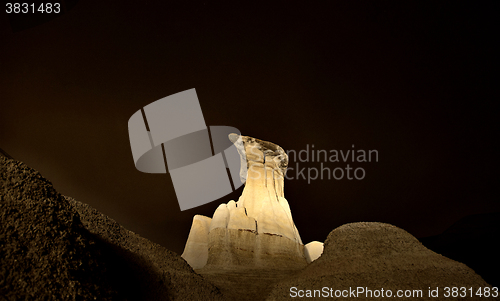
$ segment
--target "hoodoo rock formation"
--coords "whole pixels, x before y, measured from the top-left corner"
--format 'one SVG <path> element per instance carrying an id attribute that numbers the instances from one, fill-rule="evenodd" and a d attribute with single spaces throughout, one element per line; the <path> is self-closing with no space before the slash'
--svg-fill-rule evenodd
<path id="1" fill-rule="evenodd" d="M 194 217 L 192 227 L 182 256 L 193 268 L 198 269 L 203 267 L 230 268 L 244 267 L 251 268 L 283 268 L 290 269 L 301 268 L 307 265 L 302 241 L 293 221 L 289 205 L 284 196 L 284 176 L 288 163 L 288 156 L 281 147 L 273 143 L 245 136 L 232 134 L 228 137 L 237 147 L 242 159 L 242 164 L 246 164 L 246 171 L 239 174 L 246 182 L 242 195 L 237 202 L 231 201 L 226 204 L 221 204 L 214 213 L 212 219 L 198 215 Z"/>

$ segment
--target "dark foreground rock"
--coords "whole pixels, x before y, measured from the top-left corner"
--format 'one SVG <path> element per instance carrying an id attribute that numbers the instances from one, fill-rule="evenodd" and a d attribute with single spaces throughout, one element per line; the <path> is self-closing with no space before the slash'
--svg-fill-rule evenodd
<path id="1" fill-rule="evenodd" d="M 215 300 L 220 299 L 220 292 L 216 287 L 208 283 L 189 266 L 185 260 L 175 253 L 126 229 L 108 217 L 88 205 L 77 201 L 69 197 L 65 197 L 78 212 L 81 220 L 86 229 L 98 240 L 104 251 L 104 259 L 115 274 L 117 280 L 113 284 L 118 287 L 123 294 L 136 300 Z"/>
<path id="2" fill-rule="evenodd" d="M 15 300 L 217 300 L 221 298 L 219 290 L 194 272 L 180 256 L 125 229 L 112 220 L 86 205 L 60 195 L 40 173 L 28 167 L 23 163 L 0 156 L 0 299 Z"/>
<path id="3" fill-rule="evenodd" d="M 426 300 L 485 300 L 478 296 L 459 298 L 445 297 L 445 287 L 465 287 L 470 295 L 469 288 L 475 293 L 480 288 L 493 292 L 492 287 L 471 269 L 465 265 L 438 254 L 426 248 L 414 237 L 405 231 L 389 224 L 364 222 L 343 225 L 332 231 L 325 242 L 323 255 L 295 276 L 282 281 L 273 288 L 267 300 L 284 300 L 291 299 L 294 294 L 290 288 L 295 287 L 294 291 L 303 290 L 306 295 L 308 290 L 321 290 L 326 287 L 334 290 L 347 290 L 359 287 L 367 288 L 373 290 L 391 290 L 393 300 L 402 299 L 394 296 L 398 290 L 422 290 L 422 295 L 411 299 Z M 390 299 L 379 296 L 370 298 L 365 293 L 355 297 L 350 294 L 346 297 L 332 298 L 346 300 L 352 299 L 375 300 Z M 439 286 L 439 297 L 429 297 L 428 291 Z M 491 296 L 487 300 L 500 300 Z M 322 299 L 317 293 L 317 297 L 307 299 Z"/>
<path id="4" fill-rule="evenodd" d="M 60 194 L 56 192 L 49 181 L 42 177 L 40 173 L 20 162 L 1 156 L 0 162 L 0 295 L 9 300 L 34 300 L 38 299 L 51 300 L 111 300 L 118 296 L 118 292 L 110 285 L 108 268 L 102 258 L 101 250 L 80 222 L 78 213 Z"/>

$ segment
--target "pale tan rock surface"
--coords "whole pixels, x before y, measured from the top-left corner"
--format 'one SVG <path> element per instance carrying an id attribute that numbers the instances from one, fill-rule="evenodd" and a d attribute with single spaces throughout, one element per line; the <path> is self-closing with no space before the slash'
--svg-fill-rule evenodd
<path id="1" fill-rule="evenodd" d="M 199 269 L 208 262 L 207 268 L 222 268 L 227 269 L 245 266 L 251 268 L 277 268 L 298 269 L 302 268 L 307 264 L 304 254 L 304 247 L 294 223 L 289 205 L 284 196 L 284 176 L 288 163 L 288 158 L 283 149 L 276 144 L 245 136 L 241 136 L 230 134 L 230 139 L 237 147 L 242 159 L 247 168 L 241 168 L 245 173 L 239 175 L 246 180 L 242 195 L 237 202 L 231 201 L 226 204 L 219 205 L 209 223 L 208 218 L 204 220 L 208 225 L 205 229 L 201 224 L 195 225 L 201 218 L 195 219 L 182 257 L 195 269 Z"/>
<path id="2" fill-rule="evenodd" d="M 208 262 L 204 269 L 230 269 L 244 267 L 248 268 L 277 269 L 299 269 L 305 267 L 307 263 L 303 254 L 303 245 L 299 244 L 285 237 L 268 234 L 260 234 L 253 231 L 238 229 L 229 229 L 217 228 L 209 232 L 209 251 Z"/>
<path id="3" fill-rule="evenodd" d="M 304 248 L 304 252 L 307 262 L 310 263 L 320 257 L 323 252 L 324 246 L 323 242 L 313 241 L 303 246 L 305 247 Z"/>
<path id="4" fill-rule="evenodd" d="M 229 211 L 229 221 L 227 227 L 229 229 L 238 229 L 256 231 L 257 225 L 255 219 L 247 216 L 246 213 L 245 208 L 241 206 L 237 207 L 235 202 L 233 201 L 228 202 L 227 206 Z"/>
<path id="5" fill-rule="evenodd" d="M 208 236 L 210 225 L 212 219 L 208 217 L 201 215 L 194 215 L 193 221 L 184 252 L 181 256 L 183 258 L 190 264 L 193 269 L 198 269 L 203 267 L 207 263 L 208 255 Z"/>
<path id="6" fill-rule="evenodd" d="M 284 176 L 288 163 L 288 157 L 284 150 L 276 144 L 246 136 L 241 136 L 245 150 L 248 170 L 247 179 L 242 195 L 238 201 L 238 207 L 244 207 L 248 216 L 255 219 L 257 223 L 257 232 L 281 235 L 302 244 L 299 234 L 294 224 L 288 202 L 284 197 Z"/>
<path id="7" fill-rule="evenodd" d="M 229 210 L 227 205 L 225 204 L 220 204 L 219 206 L 214 213 L 211 221 L 209 224 L 209 232 L 216 228 L 227 228 L 229 220 Z"/>
<path id="8" fill-rule="evenodd" d="M 359 287 L 366 287 L 372 290 L 391 290 L 395 295 L 397 290 L 423 290 L 422 297 L 412 299 L 419 300 L 451 300 L 444 297 L 444 287 L 472 287 L 474 292 L 480 287 L 491 287 L 476 273 L 465 265 L 442 256 L 426 248 L 414 237 L 402 229 L 389 224 L 368 222 L 346 224 L 339 227 L 331 232 L 325 242 L 323 254 L 294 277 L 283 281 L 275 285 L 267 300 L 286 300 L 291 299 L 290 292 L 291 287 L 304 290 L 321 290 L 325 287 L 342 290 Z M 429 287 L 434 289 L 439 286 L 439 297 L 435 298 L 427 296 Z M 369 298 L 364 297 L 356 298 L 347 297 L 341 299 L 381 300 L 385 298 Z M 485 298 L 469 297 L 463 298 L 450 298 L 454 300 L 481 300 Z M 307 298 L 313 300 L 322 300 L 325 298 Z M 496 300 L 500 299 L 491 297 L 487 300 Z"/>

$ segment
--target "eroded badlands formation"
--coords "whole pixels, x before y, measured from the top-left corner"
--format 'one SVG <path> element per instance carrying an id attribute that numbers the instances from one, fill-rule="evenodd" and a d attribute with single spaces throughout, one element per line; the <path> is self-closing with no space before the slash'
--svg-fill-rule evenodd
<path id="1" fill-rule="evenodd" d="M 239 201 L 220 205 L 215 211 L 212 218 L 196 214 L 182 257 L 207 280 L 217 286 L 228 300 L 286 300 L 302 294 L 292 295 L 290 289 L 301 290 L 303 296 L 320 297 L 325 295 L 313 295 L 312 291 L 320 292 L 324 288 L 345 289 L 360 286 L 372 289 L 399 290 L 422 290 L 422 295 L 418 295 L 418 300 L 445 300 L 446 296 L 430 297 L 427 292 L 430 287 L 442 290 L 446 287 L 472 287 L 492 290 L 491 286 L 471 269 L 465 265 L 442 256 L 426 248 L 414 237 L 400 228 L 384 223 L 354 223 L 341 226 L 331 232 L 324 244 L 316 241 L 303 245 L 299 234 L 294 224 L 288 203 L 283 194 L 283 181 L 289 158 L 280 146 L 246 136 L 230 136 L 231 141 L 236 145 L 248 172 L 239 175 L 247 180 Z M 245 298 L 240 295 L 241 287 L 245 287 Z"/>
<path id="2" fill-rule="evenodd" d="M 190 233 L 182 257 L 195 269 L 215 267 L 222 268 L 252 267 L 257 268 L 302 268 L 320 255 L 319 249 L 319 242 L 315 243 L 310 252 L 304 253 L 304 246 L 293 220 L 289 205 L 284 196 L 284 176 L 288 163 L 288 156 L 281 147 L 273 143 L 245 136 L 231 134 L 229 138 L 236 145 L 242 159 L 242 164 L 246 164 L 247 172 L 240 176 L 246 179 L 245 187 L 241 196 L 237 202 L 231 201 L 218 207 L 211 218 L 199 215 L 194 217 Z"/>

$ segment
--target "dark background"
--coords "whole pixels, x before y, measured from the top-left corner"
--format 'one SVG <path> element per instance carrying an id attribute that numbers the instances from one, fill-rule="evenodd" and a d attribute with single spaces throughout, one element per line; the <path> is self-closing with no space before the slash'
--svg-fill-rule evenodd
<path id="1" fill-rule="evenodd" d="M 277 143 L 286 150 L 302 150 L 308 144 L 325 150 L 376 149 L 379 153 L 379 162 L 350 164 L 366 169 L 364 180 L 286 180 L 285 195 L 304 243 L 314 240 L 324 241 L 330 231 L 347 222 L 376 221 L 391 223 L 418 237 L 438 234 L 462 217 L 472 214 L 500 211 L 500 205 L 495 187 L 498 181 L 495 149 L 498 93 L 494 63 L 497 53 L 499 2 L 461 3 L 455 1 L 425 2 L 396 1 L 319 3 L 283 1 L 263 4 L 238 5 L 227 3 L 172 4 L 168 1 L 85 1 L 81 0 L 56 18 L 40 24 L 25 22 L 2 11 L 0 25 L 0 147 L 17 159 L 40 171 L 61 193 L 93 206 L 131 230 L 181 254 L 188 235 L 192 218 L 196 214 L 211 216 L 218 205 L 240 196 L 242 188 L 232 194 L 204 206 L 180 212 L 170 175 L 145 174 L 135 170 L 129 143 L 127 122 L 132 114 L 147 104 L 169 95 L 192 88 L 196 89 L 207 125 L 227 125 L 237 127 L 243 134 Z M 345 167 L 346 163 L 327 163 L 330 168 Z M 318 163 L 301 163 L 301 167 L 319 167 Z"/>

